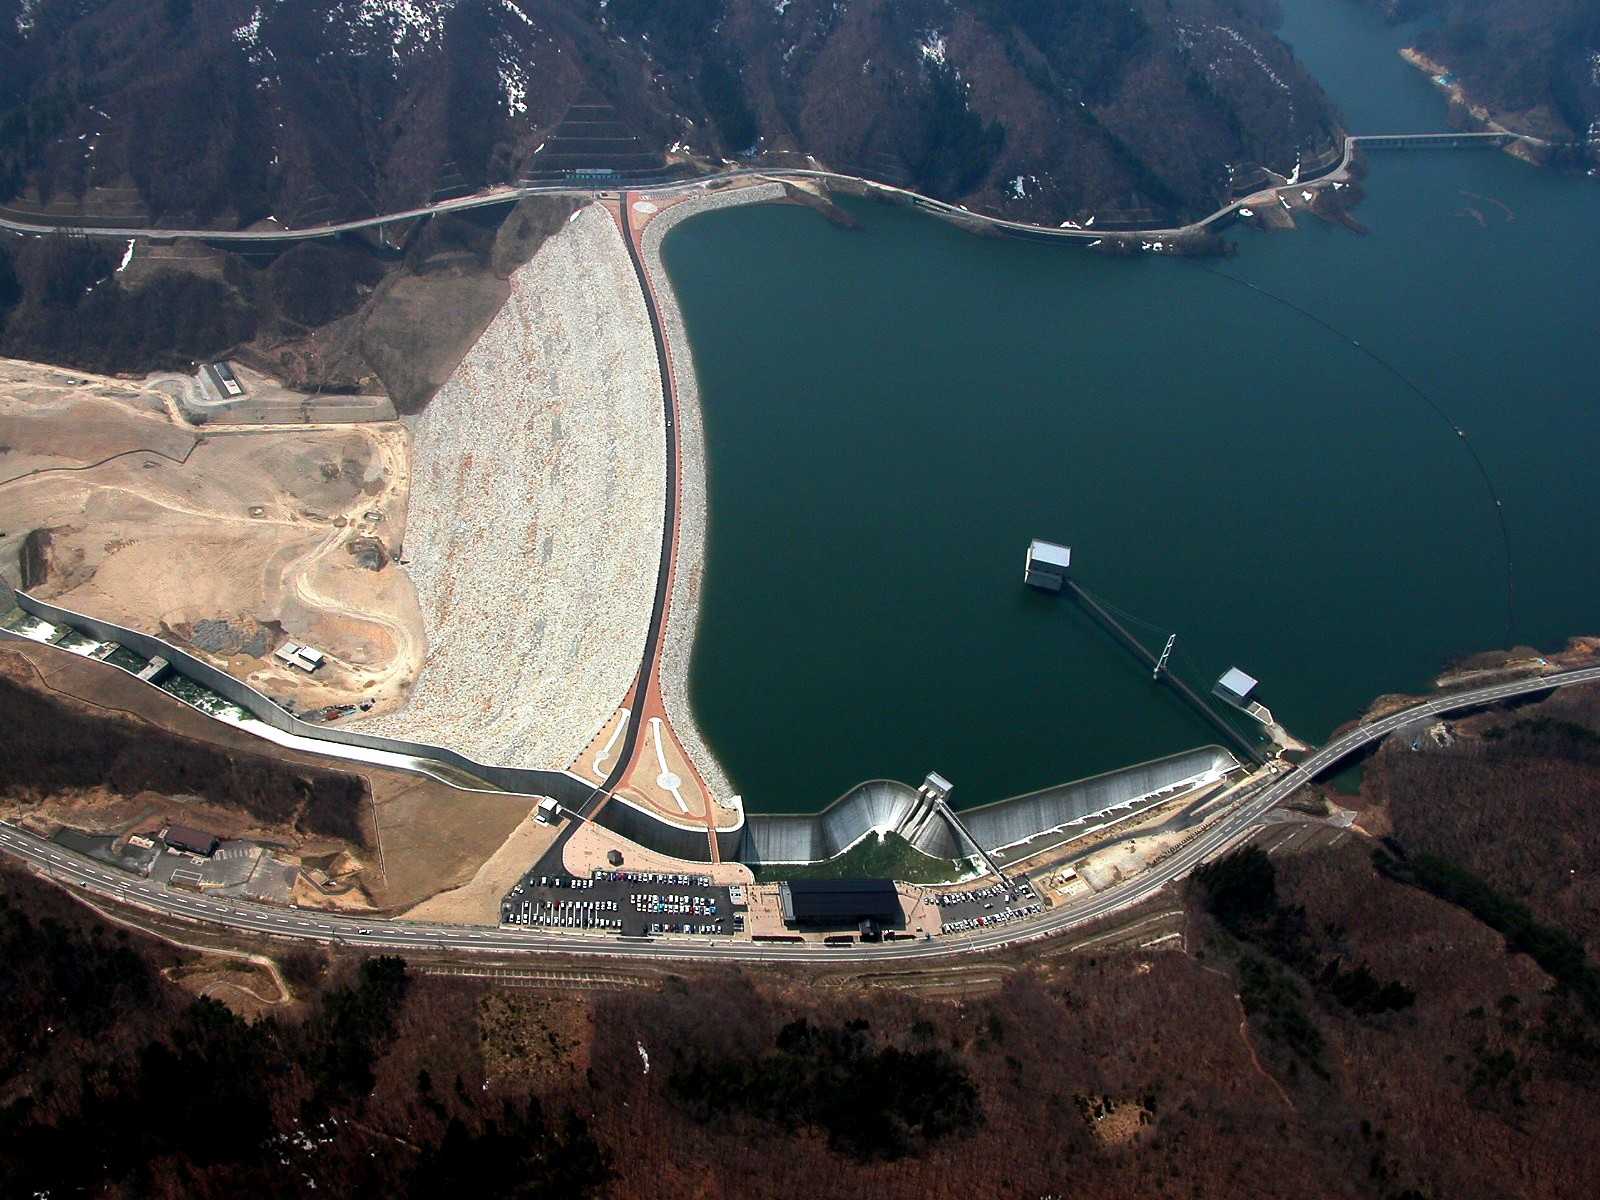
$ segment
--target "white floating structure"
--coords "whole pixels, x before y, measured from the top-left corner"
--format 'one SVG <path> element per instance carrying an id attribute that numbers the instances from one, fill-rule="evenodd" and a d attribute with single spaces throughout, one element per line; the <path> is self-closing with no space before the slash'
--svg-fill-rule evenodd
<path id="1" fill-rule="evenodd" d="M 1070 565 L 1071 555 L 1070 547 L 1036 539 L 1030 543 L 1025 566 L 1025 584 L 1052 592 L 1059 592 L 1064 585 Z"/>

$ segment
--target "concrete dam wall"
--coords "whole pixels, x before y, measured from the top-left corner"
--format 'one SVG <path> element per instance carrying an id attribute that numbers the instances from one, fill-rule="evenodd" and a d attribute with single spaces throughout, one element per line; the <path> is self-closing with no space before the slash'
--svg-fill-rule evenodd
<path id="1" fill-rule="evenodd" d="M 1238 760 L 1223 747 L 1212 745 L 966 810 L 959 816 L 971 835 L 986 851 L 997 851 L 1063 826 L 1084 822 L 1093 817 L 1179 787 L 1222 776 L 1240 766 Z"/>
<path id="2" fill-rule="evenodd" d="M 1116 813 L 1178 789 L 1220 779 L 1241 766 L 1223 747 L 1212 745 L 955 813 L 942 800 L 899 781 L 875 780 L 859 784 L 817 814 L 746 814 L 743 825 L 717 831 L 717 856 L 754 865 L 819 863 L 839 856 L 871 833 L 896 832 L 922 853 L 944 860 L 986 856 L 1077 824 L 1104 823 Z M 309 739 L 444 764 L 510 792 L 532 796 L 547 795 L 576 811 L 595 796 L 594 785 L 570 773 L 482 764 L 445 747 L 315 725 L 293 718 L 258 690 L 160 638 L 53 605 L 16 590 L 16 605 L 35 617 L 129 647 L 145 657 L 164 657 L 178 672 L 238 705 L 272 728 Z M 596 822 L 646 847 L 685 860 L 705 862 L 712 857 L 705 827 L 680 825 L 613 796 L 595 815 Z M 22 636 L 0 629 L 0 638 Z"/>

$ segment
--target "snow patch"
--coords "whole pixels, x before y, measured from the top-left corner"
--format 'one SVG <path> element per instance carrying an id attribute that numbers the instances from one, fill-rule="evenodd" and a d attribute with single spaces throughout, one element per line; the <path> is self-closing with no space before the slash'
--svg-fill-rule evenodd
<path id="1" fill-rule="evenodd" d="M 521 62 L 507 55 L 502 55 L 499 61 L 499 79 L 509 115 L 514 117 L 524 115 L 527 110 L 526 98 L 528 82 L 525 69 Z"/>
<path id="2" fill-rule="evenodd" d="M 375 34 L 393 35 L 397 43 L 431 44 L 442 33 L 445 16 L 455 7 L 455 0 L 356 0 L 355 21 L 358 27 Z"/>
<path id="3" fill-rule="evenodd" d="M 946 57 L 947 45 L 945 35 L 935 29 L 924 34 L 923 38 L 917 45 L 923 59 L 927 62 L 931 62 L 942 66 L 946 64 Z"/>
<path id="4" fill-rule="evenodd" d="M 263 15 L 261 7 L 257 6 L 254 10 L 250 19 L 245 24 L 232 30 L 232 37 L 238 43 L 248 49 L 253 49 L 259 45 L 260 37 L 260 29 Z"/>
<path id="5" fill-rule="evenodd" d="M 535 28 L 533 20 L 516 4 L 511 0 L 502 0 L 502 7 L 507 11 L 519 18 L 530 28 Z"/>

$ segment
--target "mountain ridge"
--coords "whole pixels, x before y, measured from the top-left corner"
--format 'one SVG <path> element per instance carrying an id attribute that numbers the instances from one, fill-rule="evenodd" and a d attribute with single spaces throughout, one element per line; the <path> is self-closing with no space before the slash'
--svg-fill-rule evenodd
<path id="1" fill-rule="evenodd" d="M 1340 129 L 1331 104 L 1272 30 L 1276 7 L 1253 0 L 1017 0 L 678 0 L 343 0 L 326 7 L 299 0 L 98 0 L 0 0 L 0 201 L 18 212 L 135 215 L 154 224 L 237 229 L 273 215 L 283 224 L 366 216 L 524 179 L 626 178 L 675 169 L 691 175 L 729 165 L 822 165 L 1015 219 L 1049 223 L 1118 211 L 1179 222 L 1218 208 L 1265 166 L 1282 173 L 1333 144 Z"/>

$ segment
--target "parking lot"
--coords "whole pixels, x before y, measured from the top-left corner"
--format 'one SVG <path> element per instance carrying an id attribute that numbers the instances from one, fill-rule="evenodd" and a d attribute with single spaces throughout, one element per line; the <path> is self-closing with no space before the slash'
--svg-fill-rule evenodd
<path id="1" fill-rule="evenodd" d="M 702 875 L 597 870 L 591 878 L 539 874 L 536 868 L 523 877 L 502 900 L 501 923 L 506 926 L 597 931 L 637 937 L 676 934 L 726 936 L 745 932 L 746 906 L 741 887 L 715 884 Z"/>
<path id="2" fill-rule="evenodd" d="M 942 933 L 958 933 L 1006 923 L 1043 911 L 1044 905 L 1030 885 L 1024 882 L 1011 884 L 994 884 L 981 888 L 962 891 L 949 891 L 929 896 L 938 905 Z"/>

